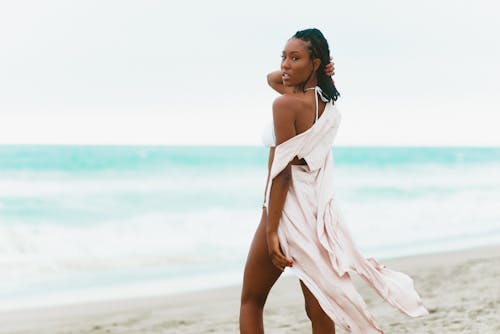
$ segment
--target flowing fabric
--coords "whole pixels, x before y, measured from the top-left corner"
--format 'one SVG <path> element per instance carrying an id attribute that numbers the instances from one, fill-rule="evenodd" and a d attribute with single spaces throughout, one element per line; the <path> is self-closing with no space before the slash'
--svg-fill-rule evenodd
<path id="1" fill-rule="evenodd" d="M 334 103 L 328 102 L 323 113 L 311 128 L 276 146 L 265 198 L 265 206 L 269 205 L 272 181 L 288 164 L 295 156 L 305 159 L 308 165 L 291 165 L 292 178 L 278 227 L 278 235 L 281 248 L 286 257 L 293 259 L 293 267 L 289 267 L 290 271 L 302 280 L 318 301 L 323 310 L 338 326 L 349 332 L 359 334 L 384 333 L 377 325 L 366 304 L 353 285 L 349 272 L 355 272 L 377 292 L 385 301 L 405 314 L 412 317 L 427 315 L 428 313 L 414 287 L 413 280 L 406 274 L 392 270 L 380 264 L 373 258 L 364 258 L 355 244 L 337 204 L 333 186 L 333 161 L 332 146 L 342 117 Z"/>

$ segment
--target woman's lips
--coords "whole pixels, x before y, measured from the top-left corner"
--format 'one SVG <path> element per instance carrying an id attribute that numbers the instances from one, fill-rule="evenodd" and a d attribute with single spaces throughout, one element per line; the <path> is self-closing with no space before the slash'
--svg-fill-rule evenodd
<path id="1" fill-rule="evenodd" d="M 290 78 L 289 74 L 285 73 L 283 73 L 282 76 L 282 80 L 285 81 L 289 80 Z"/>

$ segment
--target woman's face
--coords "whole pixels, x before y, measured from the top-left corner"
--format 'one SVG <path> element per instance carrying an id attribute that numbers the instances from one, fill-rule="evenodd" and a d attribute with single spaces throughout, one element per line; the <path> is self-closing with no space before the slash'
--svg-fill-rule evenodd
<path id="1" fill-rule="evenodd" d="M 308 50 L 308 42 L 295 38 L 291 38 L 286 44 L 282 54 L 281 69 L 283 85 L 288 86 L 297 86 L 303 84 L 315 69 L 311 60 Z M 316 81 L 315 74 L 314 73 L 310 79 Z"/>

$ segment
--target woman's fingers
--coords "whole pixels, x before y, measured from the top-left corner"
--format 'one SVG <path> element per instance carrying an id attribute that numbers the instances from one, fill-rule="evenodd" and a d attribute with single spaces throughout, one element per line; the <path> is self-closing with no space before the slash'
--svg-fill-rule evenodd
<path id="1" fill-rule="evenodd" d="M 335 72 L 334 64 L 335 63 L 331 62 L 326 65 L 325 66 L 324 70 L 326 75 L 329 76 L 333 76 Z"/>
<path id="2" fill-rule="evenodd" d="M 282 252 L 280 251 L 282 250 L 278 250 L 277 255 L 281 263 L 286 266 L 286 265 L 291 266 L 293 262 L 292 260 L 286 258 Z"/>
<path id="3" fill-rule="evenodd" d="M 293 261 L 286 258 L 282 252 L 280 246 L 277 233 L 276 232 L 272 232 L 268 234 L 267 239 L 270 259 L 275 266 L 282 271 L 283 271 L 286 266 L 292 266 Z"/>
<path id="4" fill-rule="evenodd" d="M 284 266 L 276 261 L 276 260 L 271 261 L 273 262 L 273 265 L 281 271 L 284 271 Z"/>
<path id="5" fill-rule="evenodd" d="M 284 263 L 276 259 L 273 262 L 274 266 L 280 270 L 280 271 L 284 271 L 284 270 L 286 266 Z"/>
<path id="6" fill-rule="evenodd" d="M 287 266 L 291 266 L 293 265 L 293 261 L 289 260 L 283 255 L 279 253 L 276 253 L 272 255 L 272 262 L 276 267 L 282 271 L 284 271 L 285 267 Z"/>

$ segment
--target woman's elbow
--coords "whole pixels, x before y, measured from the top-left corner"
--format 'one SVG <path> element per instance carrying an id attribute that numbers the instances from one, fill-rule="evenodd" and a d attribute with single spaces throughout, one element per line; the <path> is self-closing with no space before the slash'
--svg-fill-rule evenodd
<path id="1" fill-rule="evenodd" d="M 274 73 L 270 72 L 272 73 L 267 74 L 266 78 L 268 85 L 272 87 L 273 86 L 272 83 L 272 74 Z"/>

